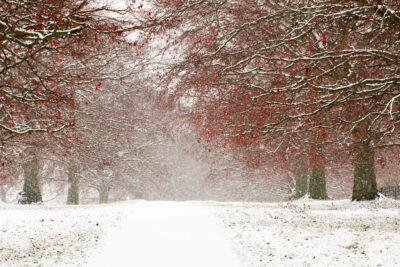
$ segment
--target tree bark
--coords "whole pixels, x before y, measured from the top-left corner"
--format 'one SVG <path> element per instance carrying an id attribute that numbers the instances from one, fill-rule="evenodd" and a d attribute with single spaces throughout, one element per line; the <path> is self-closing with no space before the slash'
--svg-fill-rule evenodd
<path id="1" fill-rule="evenodd" d="M 322 200 L 324 199 L 328 199 L 328 196 L 326 191 L 325 170 L 324 166 L 314 166 L 311 173 L 310 177 L 309 190 L 310 197 L 313 199 L 318 199 Z"/>
<path id="2" fill-rule="evenodd" d="M 378 197 L 378 193 L 376 179 L 375 170 L 374 149 L 369 140 L 356 140 L 354 146 L 354 179 L 352 199 L 357 201 L 366 200 L 372 200 Z"/>
<path id="3" fill-rule="evenodd" d="M 308 175 L 307 171 L 299 171 L 296 175 L 296 188 L 295 186 L 296 192 L 296 199 L 298 199 L 306 195 L 307 194 L 308 180 Z"/>
<path id="4" fill-rule="evenodd" d="M 24 165 L 24 182 L 22 194 L 22 198 L 19 200 L 20 204 L 28 204 L 42 202 L 42 197 L 39 185 L 39 164 L 38 160 L 36 156 L 32 156 L 34 157 Z"/>
<path id="5" fill-rule="evenodd" d="M 70 166 L 68 166 L 68 186 L 69 184 L 68 191 L 67 204 L 70 205 L 78 205 L 79 203 L 79 178 L 77 166 L 73 163 L 70 163 Z"/>
<path id="6" fill-rule="evenodd" d="M 99 189 L 99 202 L 100 204 L 107 203 L 108 203 L 109 192 L 109 188 L 107 187 L 103 187 Z"/>
<path id="7" fill-rule="evenodd" d="M 7 191 L 5 187 L 3 186 L 1 186 L 0 189 L 0 197 L 1 201 L 5 203 L 7 200 L 6 195 L 7 197 Z"/>

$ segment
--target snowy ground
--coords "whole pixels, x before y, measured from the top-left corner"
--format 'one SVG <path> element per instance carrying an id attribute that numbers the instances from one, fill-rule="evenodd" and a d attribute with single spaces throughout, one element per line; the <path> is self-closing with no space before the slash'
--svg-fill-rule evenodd
<path id="1" fill-rule="evenodd" d="M 89 261 L 88 266 L 96 267 L 101 266 L 127 266 L 176 267 L 180 266 L 185 267 L 237 267 L 241 266 L 230 245 L 223 235 L 218 223 L 209 213 L 209 209 L 201 203 L 185 202 L 143 202 L 130 206 L 127 220 L 120 231 L 116 231 L 107 241 L 107 245 L 94 254 Z"/>
<path id="2" fill-rule="evenodd" d="M 235 250 L 243 266 L 383 266 L 400 266 L 400 202 L 388 199 L 359 203 L 347 200 L 333 201 L 311 201 L 306 199 L 287 203 L 215 203 L 214 214 L 222 220 L 224 227 L 224 232 L 234 244 Z"/>
<path id="3" fill-rule="evenodd" d="M 124 217 L 123 209 L 121 211 L 121 205 L 98 205 L 71 207 L 72 206 L 44 206 L 28 205 L 24 206 L 12 205 L 5 205 L 0 202 L 0 266 L 16 266 L 20 267 L 25 266 L 83 266 L 86 259 L 93 249 L 101 245 L 105 238 L 107 230 L 117 226 Z"/>
<path id="4" fill-rule="evenodd" d="M 386 199 L 365 203 L 354 203 L 347 200 L 335 201 L 315 201 L 303 200 L 286 203 L 232 203 L 210 202 L 157 202 L 135 201 L 105 205 L 93 205 L 73 207 L 59 206 L 28 206 L 0 205 L 0 266 L 148 266 L 208 266 L 229 267 L 246 266 L 400 266 L 400 202 Z"/>

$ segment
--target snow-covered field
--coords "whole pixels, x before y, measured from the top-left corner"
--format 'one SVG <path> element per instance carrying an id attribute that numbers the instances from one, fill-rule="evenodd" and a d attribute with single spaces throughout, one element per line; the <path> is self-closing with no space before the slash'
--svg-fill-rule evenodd
<path id="1" fill-rule="evenodd" d="M 80 266 L 84 265 L 86 259 L 93 249 L 102 244 L 108 230 L 118 225 L 124 216 L 122 209 L 122 205 L 113 205 L 63 206 L 46 206 L 28 205 L 24 206 L 14 205 L 4 205 L 0 203 L 0 266 L 16 266 L 20 267 L 25 266 Z"/>
<path id="2" fill-rule="evenodd" d="M 233 243 L 235 251 L 244 266 L 386 266 L 400 266 L 400 202 L 384 198 L 376 201 L 358 203 L 348 200 L 326 201 L 314 201 L 305 199 L 292 202 L 280 203 L 215 203 L 214 214 L 221 219 L 224 227 L 224 232 Z"/>
<path id="3" fill-rule="evenodd" d="M 400 266 L 400 202 L 386 199 L 369 202 L 355 203 L 348 200 L 326 201 L 312 201 L 305 199 L 292 202 L 271 203 L 175 202 L 157 202 L 135 201 L 105 205 L 69 206 L 21 206 L 0 204 L 0 266 L 109 266 L 113 263 L 117 266 L 208 266 L 224 267 L 248 266 Z"/>

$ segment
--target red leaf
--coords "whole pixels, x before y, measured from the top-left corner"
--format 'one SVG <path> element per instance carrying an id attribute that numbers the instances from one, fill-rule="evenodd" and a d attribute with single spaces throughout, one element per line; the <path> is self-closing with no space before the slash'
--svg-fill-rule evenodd
<path id="1" fill-rule="evenodd" d="M 326 46 L 327 42 L 326 39 L 326 35 L 324 32 L 322 35 L 322 41 L 324 46 Z"/>

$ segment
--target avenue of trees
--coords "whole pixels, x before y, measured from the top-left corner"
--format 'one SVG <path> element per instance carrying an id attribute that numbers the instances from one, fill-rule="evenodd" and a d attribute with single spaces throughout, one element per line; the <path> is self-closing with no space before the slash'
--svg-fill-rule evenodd
<path id="1" fill-rule="evenodd" d="M 17 176 L 23 179 L 20 203 L 42 202 L 41 188 L 47 175 L 49 184 L 62 184 L 54 190 L 62 192 L 67 185 L 67 204 L 80 204 L 82 190 L 95 189 L 101 203 L 108 202 L 112 190 L 116 198 L 180 199 L 191 198 L 229 198 L 229 193 L 250 200 L 247 195 L 279 183 L 278 193 L 298 198 L 306 194 L 315 199 L 328 199 L 328 176 L 340 176 L 350 168 L 352 172 L 352 200 L 372 200 L 378 196 L 377 175 L 392 177 L 398 175 L 400 136 L 400 0 L 360 1 L 344 1 L 192 0 L 172 0 L 128 1 L 121 7 L 108 6 L 93 0 L 73 0 L 17 1 L 5 0 L 0 3 L 0 191 L 2 200 L 6 199 L 7 188 L 18 186 Z"/>
<path id="2" fill-rule="evenodd" d="M 180 59 L 175 60 L 167 80 L 169 95 L 178 101 L 189 102 L 193 120 L 205 140 L 219 140 L 221 146 L 252 148 L 254 155 L 266 155 L 261 159 L 268 163 L 272 154 L 281 158 L 281 167 L 291 169 L 297 176 L 298 197 L 307 191 L 307 180 L 309 175 L 309 195 L 314 198 L 327 198 L 324 177 L 326 167 L 333 163 L 352 164 L 354 172 L 352 200 L 369 200 L 377 197 L 375 167 L 377 151 L 389 151 L 399 145 L 400 47 L 400 2 L 395 0 L 379 1 L 251 1 L 213 1 L 201 0 L 195 1 L 164 0 L 155 2 L 170 25 L 167 40 L 175 44 L 168 48 L 171 54 L 178 53 Z M 399 159 L 390 157 L 389 161 Z"/>
<path id="3" fill-rule="evenodd" d="M 136 23 L 140 16 L 139 8 L 132 4 L 122 8 L 115 8 L 90 0 L 72 1 L 45 0 L 47 1 L 2 1 L 0 8 L 0 56 L 1 60 L 0 73 L 1 90 L 0 95 L 0 118 L 1 162 L 4 172 L 15 178 L 20 172 L 7 171 L 12 168 L 22 170 L 24 182 L 20 200 L 22 204 L 42 201 L 39 185 L 39 177 L 42 169 L 56 163 L 55 171 L 62 169 L 67 173 L 69 186 L 68 203 L 75 204 L 79 203 L 78 191 L 81 174 L 85 172 L 89 185 L 99 191 L 101 203 L 107 200 L 110 180 L 116 180 L 118 176 L 111 168 L 118 160 L 116 155 L 122 155 L 122 142 L 129 142 L 126 132 L 130 126 L 134 125 L 135 115 L 125 108 L 139 108 L 140 103 L 135 103 L 140 97 L 133 95 L 136 89 L 131 87 L 133 78 L 143 60 L 138 57 L 133 60 L 138 50 L 138 41 L 131 43 L 126 40 L 126 35 L 147 27 L 143 24 Z M 118 98 L 132 101 L 123 107 Z M 130 92 L 122 90 L 129 87 Z M 130 94 L 129 98 L 123 94 Z"/>

